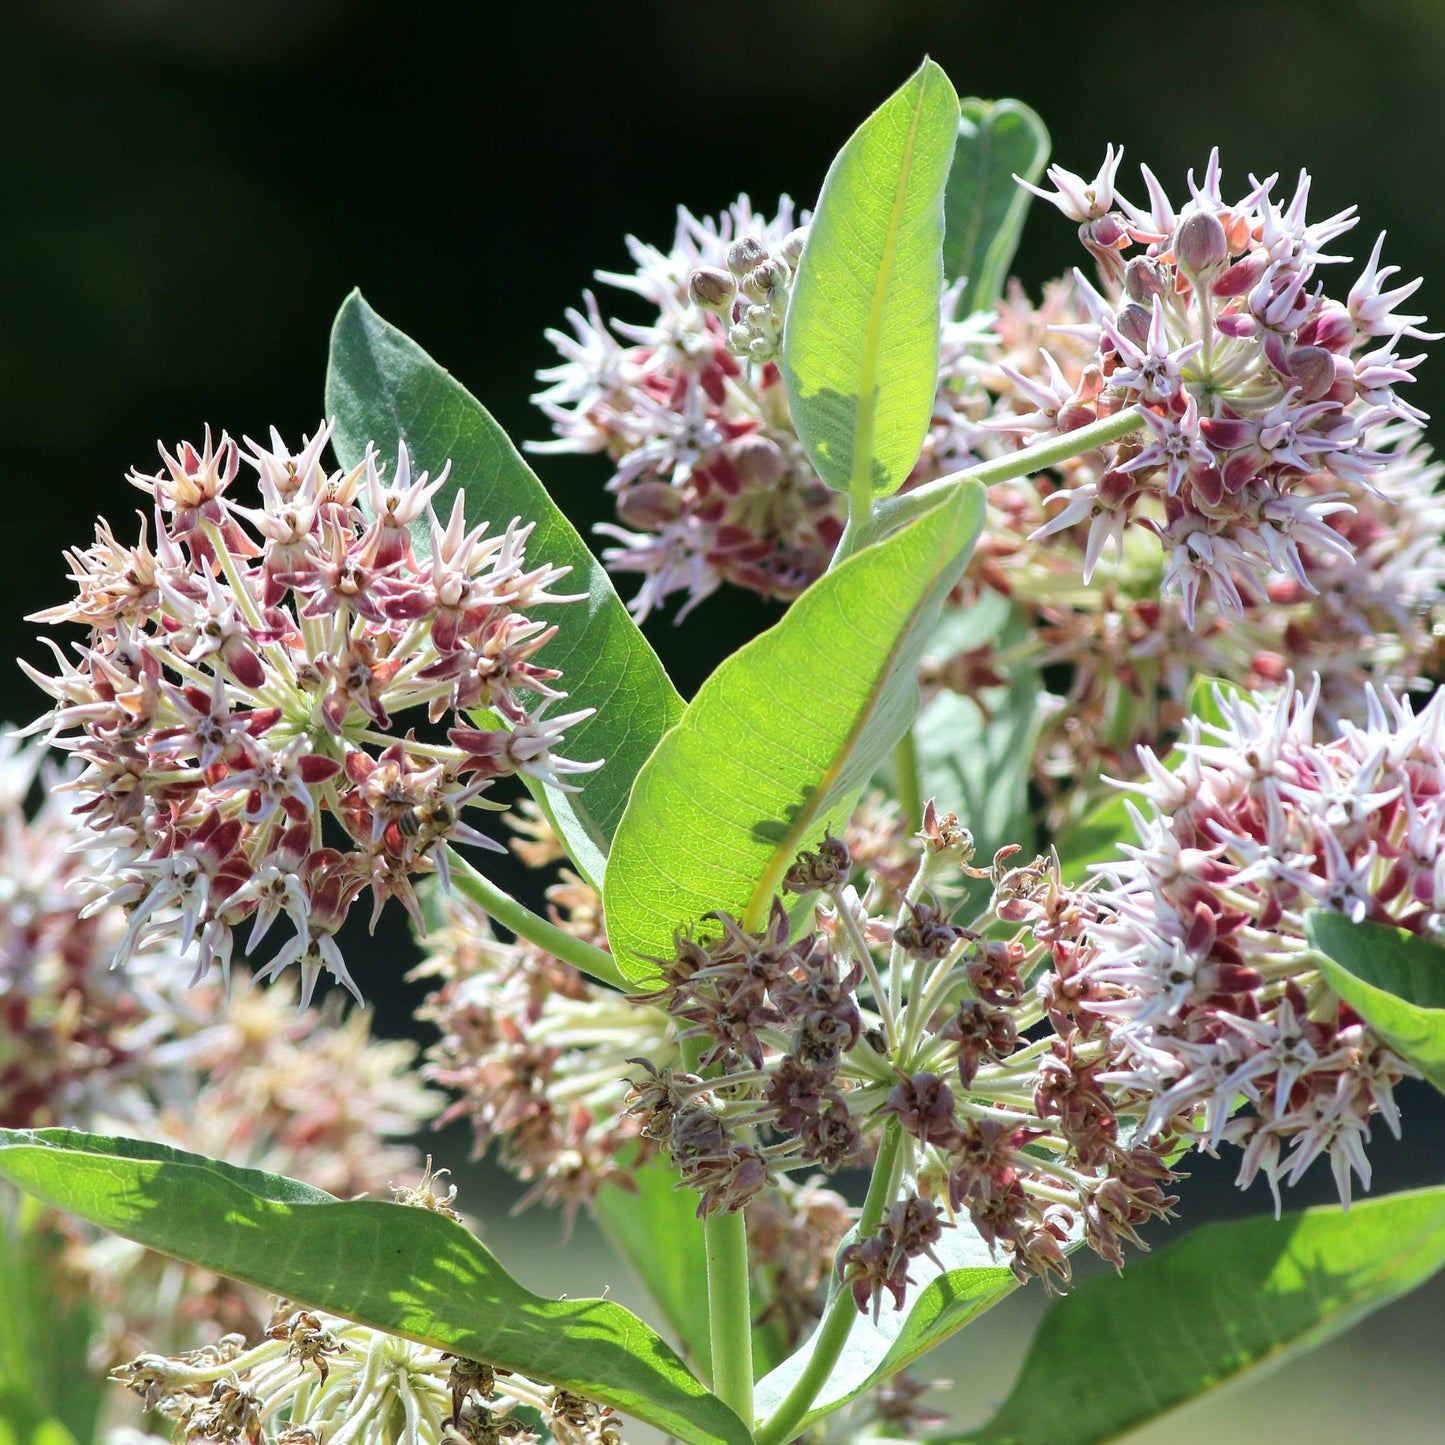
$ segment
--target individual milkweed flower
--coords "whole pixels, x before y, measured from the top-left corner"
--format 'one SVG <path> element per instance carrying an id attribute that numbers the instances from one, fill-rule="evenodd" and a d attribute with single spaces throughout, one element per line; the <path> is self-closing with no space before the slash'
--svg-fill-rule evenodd
<path id="1" fill-rule="evenodd" d="M 156 545 L 125 549 L 102 522 L 93 548 L 68 554 L 78 596 L 35 620 L 82 623 L 91 630 L 74 663 L 54 646 L 58 675 L 25 669 L 57 701 L 33 728 L 87 765 L 66 787 L 113 859 L 95 883 L 97 907 L 120 901 L 130 916 L 116 962 L 163 936 L 195 956 L 197 980 L 213 965 L 228 979 L 238 926 L 250 921 L 250 950 L 283 914 L 293 931 L 257 977 L 299 967 L 304 1007 L 324 969 L 360 998 L 335 937 L 356 899 L 369 890 L 373 921 L 392 897 L 420 922 L 414 879 L 445 870 L 448 845 L 500 848 L 469 820 L 495 778 L 520 772 L 560 785 L 596 766 L 560 756 L 565 731 L 589 713 L 552 711 L 559 674 L 537 658 L 557 629 L 527 617 L 539 605 L 575 600 L 553 590 L 570 569 L 528 563 L 529 526 L 515 519 L 499 532 L 469 522 L 460 490 L 444 525 L 431 505 L 448 474 L 414 476 L 404 445 L 388 480 L 373 450 L 352 471 L 327 473 L 320 460 L 330 429 L 324 427 L 294 455 L 273 431 L 270 450 L 250 442 L 245 456 L 228 437 L 163 452 L 164 469 L 130 479 L 152 498 Z M 258 473 L 261 507 L 245 506 L 232 493 L 243 461 Z M 426 518 L 431 552 L 419 557 L 408 528 Z M 441 735 L 423 742 L 416 724 Z"/>
<path id="2" fill-rule="evenodd" d="M 1317 907 L 1445 938 L 1445 881 L 1440 840 L 1445 818 L 1445 692 L 1437 691 L 1420 712 L 1388 692 L 1369 691 L 1364 722 L 1341 724 L 1321 741 L 1315 727 L 1319 688 L 1299 694 L 1290 677 L 1274 702 L 1221 693 L 1222 725 L 1190 721 L 1183 742 L 1184 763 L 1174 775 L 1147 755 L 1148 779 L 1135 787 L 1152 812 L 1133 811 L 1138 838 L 1094 898 L 1099 909 L 1069 975 L 1083 994 L 1066 1009 L 1084 1035 L 1106 1038 L 1114 1059 L 1102 1079 L 1147 1101 L 1144 1131 L 1166 1131 L 1212 1151 L 1226 1139 L 1244 1149 L 1239 1183 L 1264 1175 L 1279 1207 L 1279 1184 L 1295 1182 L 1316 1158 L 1327 1155 L 1342 1202 L 1349 1204 L 1353 1176 L 1367 1189 L 1371 1173 L 1366 1149 L 1375 1115 L 1399 1135 L 1393 1088 L 1414 1070 L 1385 1046 L 1310 966 L 1302 915 Z"/>
<path id="3" fill-rule="evenodd" d="M 563 360 L 537 375 L 549 385 L 534 398 L 555 427 L 556 439 L 530 445 L 533 451 L 606 452 L 616 468 L 608 486 L 617 498 L 618 522 L 597 529 L 618 544 L 603 554 L 612 571 L 641 573 L 643 582 L 630 607 L 641 620 L 675 592 L 687 593 L 678 620 L 725 582 L 789 601 L 824 571 L 841 534 L 846 503 L 815 474 L 792 426 L 776 355 L 807 214 L 797 216 L 785 196 L 774 218 L 759 216 L 744 196 L 714 222 L 681 210 L 672 246 L 666 252 L 629 237 L 635 273 L 598 272 L 598 279 L 639 296 L 654 313 L 644 324 L 605 320 L 594 294 L 587 292 L 585 310 L 566 313 L 574 334 L 547 332 Z M 952 317 L 952 298 L 946 304 L 939 393 L 915 480 L 925 480 L 973 460 L 975 425 L 987 403 L 957 388 L 986 332 L 986 322 Z"/>
<path id="4" fill-rule="evenodd" d="M 1109 466 L 1135 483 L 1110 505 L 1099 504 L 1096 480 L 1061 497 L 1069 504 L 1033 535 L 1043 537 L 1091 518 L 1086 570 L 1091 570 L 1106 537 L 1122 550 L 1122 529 L 1131 523 L 1156 532 L 1168 556 L 1162 591 L 1180 597 L 1187 625 L 1194 627 L 1197 598 L 1207 592 L 1217 613 L 1240 618 L 1280 575 L 1316 590 L 1308 556 L 1349 549 L 1333 517 L 1357 505 L 1349 489 L 1366 489 L 1396 460 L 1400 428 L 1418 426 L 1424 415 L 1399 395 L 1423 357 L 1397 353 L 1403 338 L 1435 339 L 1397 309 L 1421 284 L 1384 288 L 1396 268 L 1379 268 L 1380 241 L 1344 304 L 1328 297 L 1319 269 L 1345 260 L 1325 248 L 1357 223 L 1352 208 L 1317 223 L 1305 221 L 1310 179 L 1304 172 L 1287 204 L 1274 199 L 1275 177 L 1255 180 L 1240 200 L 1225 202 L 1217 153 L 1213 153 L 1201 184 L 1190 177 L 1191 200 L 1178 212 L 1146 167 L 1149 208 L 1134 207 L 1113 191 L 1120 154 L 1111 149 L 1093 186 L 1056 167 L 1049 172 L 1055 191 L 1029 186 L 1077 222 L 1085 245 L 1099 262 L 1105 294 L 1075 278 L 1091 314 L 1095 364 L 1104 381 L 1090 415 L 1108 416 L 1127 406 L 1141 407 L 1151 435 L 1119 444 Z M 1040 427 L 1028 416 L 1012 423 L 1019 437 L 1036 435 Z"/>

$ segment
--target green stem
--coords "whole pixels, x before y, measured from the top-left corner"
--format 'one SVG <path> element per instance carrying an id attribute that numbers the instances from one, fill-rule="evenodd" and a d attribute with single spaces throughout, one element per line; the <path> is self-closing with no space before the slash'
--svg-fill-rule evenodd
<path id="1" fill-rule="evenodd" d="M 704 1226 L 713 1393 L 749 1425 L 753 1417 L 752 1316 L 750 1296 L 748 1248 L 744 1215 L 741 1211 L 708 1216 Z"/>
<path id="2" fill-rule="evenodd" d="M 923 803 L 921 792 L 920 762 L 914 728 L 910 727 L 895 746 L 893 758 L 896 775 L 895 783 L 897 798 L 910 831 L 916 831 L 921 827 Z"/>
<path id="3" fill-rule="evenodd" d="M 454 850 L 450 850 L 451 877 L 457 889 L 482 907 L 489 916 L 519 937 L 524 938 L 591 977 L 626 992 L 634 992 L 634 985 L 621 972 L 611 954 L 566 932 L 532 911 L 488 880 Z"/>
<path id="4" fill-rule="evenodd" d="M 866 528 L 867 534 L 853 544 L 855 550 L 890 534 L 907 522 L 936 506 L 942 499 L 963 482 L 975 481 L 987 486 L 1050 468 L 1141 429 L 1145 424 L 1141 409 L 1134 406 L 1104 419 L 993 460 L 987 461 L 945 476 L 906 493 L 896 495 L 873 505 L 871 527 Z"/>
<path id="5" fill-rule="evenodd" d="M 850 1290 L 839 1284 L 812 1342 L 811 1353 L 802 1373 L 773 1414 L 755 1430 L 756 1445 L 784 1445 L 792 1439 L 832 1372 L 842 1352 L 859 1312 Z M 895 1188 L 894 1176 L 903 1136 L 896 1118 L 887 1123 L 855 1235 L 860 1241 L 876 1231 Z"/>

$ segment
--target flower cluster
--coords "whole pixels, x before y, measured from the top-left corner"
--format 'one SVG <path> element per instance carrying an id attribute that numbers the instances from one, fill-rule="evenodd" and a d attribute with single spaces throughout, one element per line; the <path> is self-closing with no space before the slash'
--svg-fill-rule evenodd
<path id="1" fill-rule="evenodd" d="M 120 905 L 85 909 L 74 885 L 104 871 L 105 852 L 71 812 L 64 773 L 42 759 L 42 749 L 7 739 L 0 746 L 0 1002 L 6 1025 L 0 1048 L 0 1125 L 17 1128 L 58 1126 L 151 1139 L 285 1175 L 300 1176 L 341 1197 L 378 1192 L 417 1164 L 416 1150 L 403 1141 L 438 1110 L 441 1100 L 414 1075 L 415 1045 L 371 1038 L 368 1016 L 356 1011 L 343 1021 L 334 1005 L 297 1014 L 295 989 L 241 990 L 225 1010 L 219 981 L 190 989 L 173 953 L 141 950 L 111 967 L 128 925 Z M 134 1351 L 138 1339 L 260 1327 L 262 1307 L 253 1292 L 59 1217 L 42 1227 L 59 1235 L 58 1288 L 82 1290 L 94 1320 L 92 1351 L 107 1365 Z M 41 800 L 29 817 L 24 806 L 39 779 Z"/>
<path id="2" fill-rule="evenodd" d="M 522 772 L 557 783 L 590 767 L 556 755 L 565 729 L 586 713 L 550 715 L 558 674 L 534 659 L 556 629 L 525 614 L 539 605 L 569 600 L 550 591 L 568 569 L 527 563 L 528 527 L 514 521 L 496 535 L 470 524 L 460 490 L 445 525 L 429 505 L 446 478 L 413 477 L 404 447 L 388 483 L 372 451 L 350 472 L 327 472 L 321 463 L 328 427 L 293 454 L 273 432 L 270 450 L 249 442 L 245 458 L 229 438 L 166 452 L 162 471 L 130 479 L 153 499 L 155 538 L 127 548 L 102 521 L 93 547 L 68 554 L 78 596 L 35 620 L 82 623 L 91 630 L 74 663 L 56 647 L 57 675 L 26 669 L 57 701 L 35 728 L 84 761 L 78 809 L 112 854 L 96 903 L 123 902 L 131 918 L 114 956 L 121 963 L 158 935 L 197 951 L 196 978 L 215 965 L 228 977 L 236 927 L 250 920 L 249 951 L 284 913 L 295 933 L 256 976 L 273 977 L 297 963 L 304 1004 L 325 968 L 359 997 L 335 937 L 354 900 L 369 887 L 375 916 L 393 896 L 419 921 L 413 878 L 446 870 L 447 844 L 499 847 L 464 819 L 497 777 Z M 259 474 L 261 506 L 244 506 L 232 492 L 243 459 Z M 439 742 L 419 741 L 407 713 L 432 726 L 450 722 Z M 420 556 L 411 528 L 425 517 L 430 547 Z M 501 723 L 479 728 L 467 715 L 483 708 Z"/>
<path id="3" fill-rule="evenodd" d="M 911 1260 L 937 1254 L 945 1230 L 967 1224 L 1020 1275 L 1067 1281 L 1067 1249 L 1081 1238 L 1114 1263 L 1147 1219 L 1167 1216 L 1174 1202 L 1162 1136 L 1128 1128 L 1127 1094 L 1103 1079 L 1108 1053 L 1049 1030 L 1050 1014 L 1028 980 L 1078 950 L 1093 908 L 1087 892 L 1064 887 L 1052 857 L 1011 866 L 1016 848 L 1004 849 L 990 869 L 974 869 L 967 832 L 929 805 L 920 860 L 896 917 L 876 916 L 854 887 L 850 851 L 834 837 L 799 858 L 785 881 L 789 891 L 825 897 L 817 931 L 792 940 L 781 902 L 761 930 L 719 914 L 706 934 L 678 937 L 676 955 L 662 963 L 664 1003 L 683 1031 L 702 1038 L 704 1076 L 653 1068 L 635 1082 L 633 1107 L 646 1118 L 644 1132 L 662 1142 L 707 1212 L 736 1210 L 759 1196 L 773 1177 L 797 1169 L 835 1170 L 871 1159 L 889 1137 L 900 1151 L 899 1188 L 875 1224 L 841 1253 L 838 1267 L 860 1310 L 905 1298 Z M 992 893 L 985 912 L 967 927 L 952 922 L 946 898 L 969 877 L 988 879 Z"/>
<path id="4" fill-rule="evenodd" d="M 1139 838 L 1097 899 L 1100 912 L 1083 950 L 1042 984 L 1051 1011 L 1079 1042 L 1107 1036 L 1113 1058 L 1103 1079 L 1149 1099 L 1144 1132 L 1165 1131 L 1212 1151 L 1224 1140 L 1242 1147 L 1241 1186 L 1263 1174 L 1279 1202 L 1279 1182 L 1294 1183 L 1316 1158 L 1328 1156 L 1342 1201 L 1349 1204 L 1352 1172 L 1368 1188 L 1370 1120 L 1377 1113 L 1398 1137 L 1394 1085 L 1415 1071 L 1380 1042 L 1309 964 L 1302 914 L 1315 907 L 1445 940 L 1445 761 L 1445 690 L 1416 715 L 1407 702 L 1371 692 L 1366 723 L 1343 725 L 1325 742 L 1315 740 L 1316 691 L 1299 695 L 1291 683 L 1272 704 L 1220 693 L 1221 725 L 1190 722 L 1179 769 L 1172 773 L 1147 754 L 1148 779 L 1139 788 L 1154 816 L 1135 815 Z"/>
<path id="5" fill-rule="evenodd" d="M 1424 357 L 1398 351 L 1404 338 L 1430 339 L 1416 316 L 1399 311 L 1421 282 L 1388 287 L 1398 268 L 1379 266 L 1383 235 L 1344 300 L 1328 297 L 1318 270 L 1348 258 L 1329 254 L 1328 245 L 1356 224 L 1352 208 L 1317 222 L 1305 219 L 1311 179 L 1304 173 L 1288 202 L 1274 198 L 1275 177 L 1254 180 L 1239 200 L 1225 201 L 1217 151 L 1179 212 L 1146 167 L 1149 206 L 1133 206 L 1114 190 L 1121 153 L 1111 149 L 1092 184 L 1056 166 L 1049 170 L 1054 191 L 1032 188 L 1075 222 L 1110 291 L 1106 296 L 1076 277 L 1091 322 L 1084 333 L 1095 354 L 1076 383 L 1059 371 L 1049 387 L 1018 379 L 1037 405 L 1007 423 L 1018 436 L 1060 434 L 1128 406 L 1139 407 L 1148 429 L 1143 439 L 1120 445 L 1100 474 L 1056 494 L 1060 506 L 1042 534 L 1089 522 L 1085 579 L 1106 542 L 1121 550 L 1125 528 L 1139 523 L 1156 533 L 1168 558 L 1162 590 L 1178 596 L 1191 627 L 1200 590 L 1207 590 L 1220 614 L 1237 615 L 1277 577 L 1314 591 L 1304 553 L 1349 555 L 1348 543 L 1327 519 L 1351 507 L 1341 483 L 1367 488 L 1423 415 L 1397 393 Z"/>
<path id="6" fill-rule="evenodd" d="M 563 360 L 538 376 L 550 385 L 535 398 L 555 427 L 557 439 L 532 445 L 534 451 L 605 452 L 616 466 L 608 487 L 616 496 L 619 522 L 598 529 L 620 544 L 603 555 L 611 569 L 644 576 L 631 608 L 641 620 L 675 591 L 688 594 L 679 619 L 726 581 L 773 598 L 792 599 L 823 572 L 843 530 L 845 500 L 817 477 L 796 435 L 775 356 L 804 229 L 795 227 L 792 203 L 783 197 L 775 218 L 759 216 L 743 196 L 716 222 L 680 210 L 675 242 L 666 252 L 629 237 L 635 273 L 598 272 L 598 279 L 638 295 L 655 314 L 645 325 L 604 319 L 595 296 L 586 294 L 586 312 L 568 311 L 574 335 L 548 331 Z M 951 297 L 943 335 L 944 372 L 935 418 L 914 479 L 934 477 L 971 460 L 969 412 L 977 407 L 954 386 L 983 332 L 980 324 L 952 320 Z"/>
<path id="7" fill-rule="evenodd" d="M 174 1422 L 178 1439 L 246 1441 L 250 1445 L 314 1445 L 332 1438 L 391 1445 L 403 1420 L 405 1438 L 417 1445 L 535 1445 L 546 1439 L 561 1445 L 623 1445 L 620 1426 L 611 1410 L 567 1390 L 422 1345 L 376 1329 L 279 1301 L 251 1345 L 245 1333 L 230 1333 L 211 1344 L 172 1356 L 148 1351 L 113 1370 L 110 1377 L 142 1397 L 146 1409 Z M 417 1186 L 392 1190 L 397 1204 L 462 1218 L 453 1207 L 457 1190 L 429 1165 Z"/>

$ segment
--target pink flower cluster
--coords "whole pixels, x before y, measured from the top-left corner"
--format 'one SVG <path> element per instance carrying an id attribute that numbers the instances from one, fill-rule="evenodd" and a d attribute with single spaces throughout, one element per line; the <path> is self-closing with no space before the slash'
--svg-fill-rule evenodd
<path id="1" fill-rule="evenodd" d="M 324 967 L 359 997 L 335 937 L 356 897 L 369 887 L 375 916 L 393 896 L 420 922 L 413 878 L 446 870 L 446 844 L 499 847 L 463 819 L 497 777 L 522 772 L 555 782 L 592 767 L 556 756 L 564 731 L 586 713 L 550 715 L 558 673 L 534 660 L 556 629 L 525 615 L 536 605 L 571 600 L 548 591 L 569 569 L 528 565 L 524 549 L 531 528 L 514 521 L 497 535 L 469 522 L 461 491 L 445 524 L 429 506 L 447 476 L 413 478 L 404 447 L 388 482 L 371 450 L 354 470 L 328 472 L 320 461 L 330 430 L 324 427 L 294 455 L 273 431 L 270 450 L 248 441 L 245 456 L 228 437 L 166 452 L 162 471 L 130 479 L 153 499 L 155 538 L 127 548 L 102 521 L 92 547 L 67 554 L 78 595 L 33 620 L 83 623 L 90 632 L 73 661 L 55 646 L 56 675 L 26 670 L 57 701 L 34 727 L 87 765 L 68 786 L 112 862 L 94 881 L 97 907 L 122 902 L 130 916 L 115 962 L 164 935 L 197 952 L 197 980 L 215 963 L 227 977 L 238 926 L 250 920 L 249 952 L 283 914 L 295 931 L 257 976 L 269 978 L 298 963 L 304 1005 Z M 247 507 L 232 492 L 243 460 L 259 475 L 260 505 Z M 411 525 L 426 517 L 430 547 L 415 544 Z M 476 726 L 468 711 L 484 710 L 500 721 Z M 421 741 L 408 711 L 436 735 Z"/>
<path id="2" fill-rule="evenodd" d="M 1029 187 L 1079 224 L 1081 240 L 1099 265 L 1107 296 L 1075 276 L 1092 319 L 1081 331 L 1095 355 L 1077 379 L 1056 370 L 1048 385 L 1017 377 L 1036 409 L 998 423 L 1029 439 L 1065 432 L 1131 405 L 1143 409 L 1146 437 L 1120 445 L 1106 471 L 1057 495 L 1063 506 L 1038 535 L 1045 536 L 1087 520 L 1086 577 L 1107 542 L 1121 550 L 1125 528 L 1138 523 L 1157 533 L 1168 559 L 1162 589 L 1179 596 L 1191 627 L 1200 590 L 1207 590 L 1221 613 L 1237 615 L 1277 576 L 1313 591 L 1304 552 L 1349 554 L 1348 545 L 1327 519 L 1351 508 L 1341 483 L 1368 487 L 1423 415 L 1397 394 L 1423 358 L 1399 352 L 1404 338 L 1435 339 L 1419 328 L 1424 318 L 1399 311 L 1421 283 L 1387 284 L 1399 268 L 1380 266 L 1383 235 L 1343 300 L 1328 296 L 1318 270 L 1348 258 L 1327 253 L 1329 244 L 1354 226 L 1353 207 L 1315 223 L 1305 219 L 1311 179 L 1304 172 L 1287 202 L 1274 198 L 1275 176 L 1252 181 L 1242 198 L 1225 201 L 1217 152 L 1179 212 L 1148 168 L 1142 168 L 1150 204 L 1136 207 L 1117 194 L 1114 180 L 1122 154 L 1111 149 L 1092 183 L 1056 166 L 1049 171 L 1054 190 Z"/>
<path id="3" fill-rule="evenodd" d="M 1173 1134 L 1212 1151 L 1224 1140 L 1244 1149 L 1241 1186 L 1263 1173 L 1279 1202 L 1279 1182 L 1294 1183 L 1317 1157 L 1328 1156 L 1342 1200 L 1349 1204 L 1352 1171 L 1367 1188 L 1371 1172 L 1365 1149 L 1376 1113 L 1398 1137 L 1399 1118 L 1392 1090 L 1413 1069 L 1384 1046 L 1311 967 L 1302 914 L 1317 907 L 1445 939 L 1445 690 L 1416 715 L 1407 701 L 1371 691 L 1364 725 L 1342 724 L 1328 741 L 1315 740 L 1316 690 L 1300 695 L 1291 681 L 1274 703 L 1220 693 L 1221 725 L 1190 721 L 1177 772 L 1145 753 L 1148 779 L 1137 788 L 1153 809 L 1148 819 L 1135 810 L 1138 840 L 1095 898 L 1100 913 L 1080 954 L 1040 985 L 1051 1014 L 1074 1021 L 1080 1040 L 1108 1037 L 1112 1062 L 1101 1080 L 1147 1101 L 1143 1132 Z"/>

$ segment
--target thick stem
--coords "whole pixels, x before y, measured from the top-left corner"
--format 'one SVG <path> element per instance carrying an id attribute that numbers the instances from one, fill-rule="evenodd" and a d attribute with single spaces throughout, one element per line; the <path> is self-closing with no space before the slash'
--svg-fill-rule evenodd
<path id="1" fill-rule="evenodd" d="M 748 1249 L 744 1214 L 740 1211 L 709 1216 L 704 1225 L 713 1392 L 747 1424 L 751 1424 L 753 1414 L 752 1316 L 750 1296 Z"/>
<path id="2" fill-rule="evenodd" d="M 840 1357 L 859 1312 L 850 1290 L 840 1283 L 813 1338 L 811 1354 L 799 1378 L 772 1415 L 755 1430 L 756 1445 L 783 1445 L 792 1440 Z M 861 1240 L 876 1231 L 895 1188 L 894 1176 L 903 1135 L 896 1118 L 887 1122 L 855 1236 Z"/>
<path id="3" fill-rule="evenodd" d="M 889 535 L 907 522 L 936 506 L 949 492 L 965 481 L 976 481 L 988 486 L 1049 468 L 1141 429 L 1146 424 L 1141 410 L 1133 406 L 1114 415 L 996 459 L 990 460 L 945 476 L 908 492 L 890 497 L 873 505 L 871 525 L 854 545 L 854 550 Z"/>
<path id="4" fill-rule="evenodd" d="M 921 793 L 920 764 L 914 727 L 910 726 L 894 748 L 893 758 L 895 773 L 896 796 L 910 831 L 917 831 L 921 826 L 923 801 Z"/>
<path id="5" fill-rule="evenodd" d="M 482 907 L 489 916 L 516 935 L 522 937 L 593 978 L 626 992 L 633 992 L 635 986 L 624 976 L 609 953 L 570 934 L 530 910 L 488 880 L 454 850 L 450 850 L 451 877 L 457 889 Z"/>

